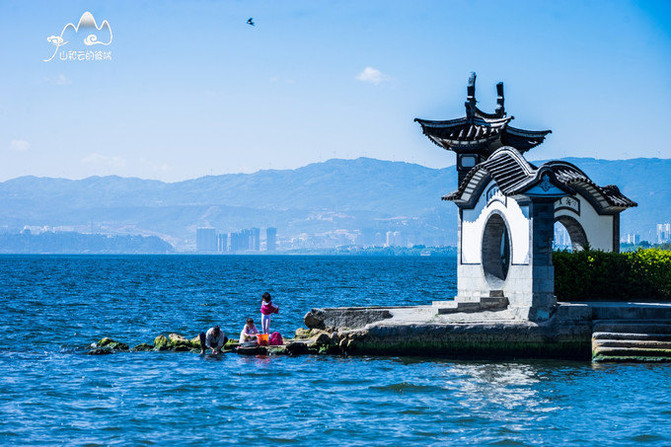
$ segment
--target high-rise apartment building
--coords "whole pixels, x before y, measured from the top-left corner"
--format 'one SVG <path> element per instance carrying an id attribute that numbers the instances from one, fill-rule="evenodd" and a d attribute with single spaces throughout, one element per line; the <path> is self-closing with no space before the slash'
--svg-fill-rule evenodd
<path id="1" fill-rule="evenodd" d="M 218 243 L 217 250 L 220 253 L 225 253 L 229 251 L 229 248 L 228 233 L 219 233 L 217 236 Z"/>
<path id="2" fill-rule="evenodd" d="M 273 227 L 270 227 L 266 229 L 266 251 L 275 251 L 277 248 L 277 242 L 276 238 L 277 234 L 277 229 Z"/>
<path id="3" fill-rule="evenodd" d="M 641 238 L 639 234 L 635 233 L 627 233 L 623 239 L 624 242 L 629 244 L 633 244 L 635 245 L 641 242 Z"/>
<path id="4" fill-rule="evenodd" d="M 671 223 L 657 224 L 657 243 L 665 243 L 671 241 Z"/>
<path id="5" fill-rule="evenodd" d="M 258 228 L 252 228 L 248 231 L 250 232 L 249 239 L 249 250 L 254 251 L 260 251 L 260 229 Z"/>
<path id="6" fill-rule="evenodd" d="M 197 252 L 202 253 L 216 253 L 218 250 L 218 241 L 216 229 L 212 228 L 198 228 L 196 234 L 196 238 Z"/>

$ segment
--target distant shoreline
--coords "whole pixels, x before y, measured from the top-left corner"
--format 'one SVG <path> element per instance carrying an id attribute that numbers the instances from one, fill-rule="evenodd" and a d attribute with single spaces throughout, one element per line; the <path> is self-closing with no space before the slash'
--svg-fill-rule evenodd
<path id="1" fill-rule="evenodd" d="M 456 257 L 456 248 L 453 248 L 454 252 L 448 251 L 444 253 L 439 253 L 427 255 L 423 255 L 406 253 L 394 254 L 370 253 L 341 253 L 305 252 L 272 252 L 214 254 L 202 253 L 191 253 L 187 252 L 179 253 L 111 253 L 99 252 L 95 253 L 73 252 L 0 252 L 0 257 L 41 256 L 49 257 L 54 256 L 99 256 L 103 257 L 126 256 L 178 257 L 192 257 L 215 258 L 238 257 L 298 257 L 302 256 L 309 257 L 360 257 L 364 258 L 369 257 L 398 257 L 419 258 L 430 257 L 434 258 L 441 257 L 445 258 Z"/>

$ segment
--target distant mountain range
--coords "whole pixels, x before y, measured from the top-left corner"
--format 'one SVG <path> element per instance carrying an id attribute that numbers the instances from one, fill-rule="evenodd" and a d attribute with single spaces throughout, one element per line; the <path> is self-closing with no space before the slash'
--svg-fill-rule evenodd
<path id="1" fill-rule="evenodd" d="M 100 233 L 157 235 L 167 240 L 180 250 L 194 249 L 196 227 L 211 226 L 223 231 L 234 231 L 250 227 L 277 227 L 279 237 L 308 233 L 312 234 L 337 230 L 359 230 L 368 228 L 383 232 L 390 230 L 419 235 L 429 242 L 456 244 L 456 206 L 440 201 L 441 196 L 457 188 L 456 171 L 453 166 L 442 169 L 433 169 L 414 164 L 360 158 L 353 160 L 334 159 L 293 170 L 265 170 L 250 174 L 232 174 L 206 177 L 174 183 L 112 176 L 73 180 L 25 176 L 0 183 L 0 227 L 11 232 L 28 226 L 47 226 L 79 231 L 86 228 Z M 652 159 L 600 160 L 589 158 L 568 158 L 600 185 L 617 184 L 623 193 L 640 204 L 622 214 L 622 233 L 637 231 L 645 239 L 654 239 L 654 224 L 671 220 L 671 160 Z"/>

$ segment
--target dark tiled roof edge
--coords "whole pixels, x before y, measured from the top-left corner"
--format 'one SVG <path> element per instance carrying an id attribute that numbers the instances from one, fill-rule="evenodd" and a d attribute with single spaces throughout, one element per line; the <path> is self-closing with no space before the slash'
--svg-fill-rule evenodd
<path id="1" fill-rule="evenodd" d="M 473 178 L 480 170 L 484 170 L 494 178 L 502 192 L 506 195 L 513 195 L 523 193 L 529 186 L 538 182 L 543 172 L 549 170 L 560 184 L 571 189 L 584 189 L 583 194 L 589 195 L 587 188 L 581 188 L 581 183 L 596 190 L 610 207 L 625 209 L 631 207 L 637 206 L 637 203 L 626 197 L 615 185 L 599 186 L 590 179 L 586 174 L 573 164 L 561 161 L 551 161 L 537 167 L 530 163 L 515 149 L 511 147 L 503 147 L 494 152 L 487 160 L 477 165 L 470 170 L 459 186 L 457 190 L 442 197 L 442 200 L 458 202 L 462 200 L 464 192 Z"/>

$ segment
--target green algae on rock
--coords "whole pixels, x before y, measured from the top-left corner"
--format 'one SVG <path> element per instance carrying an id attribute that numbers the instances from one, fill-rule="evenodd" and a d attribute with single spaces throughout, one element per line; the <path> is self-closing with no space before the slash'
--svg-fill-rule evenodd
<path id="1" fill-rule="evenodd" d="M 298 328 L 295 332 L 295 339 L 308 339 L 312 337 L 312 329 Z"/>
<path id="2" fill-rule="evenodd" d="M 141 343 L 132 348 L 131 351 L 135 352 L 148 351 L 152 351 L 154 348 L 154 346 L 150 344 L 146 343 Z"/>
<path id="3" fill-rule="evenodd" d="M 162 334 L 161 334 L 154 339 L 154 350 L 158 351 L 162 351 L 169 350 L 170 348 L 170 340 Z"/>
<path id="4" fill-rule="evenodd" d="M 113 351 L 129 351 L 129 346 L 124 343 L 118 342 L 108 337 L 104 337 L 99 341 L 95 344 L 97 348 L 105 348 L 110 349 Z"/>
<path id="5" fill-rule="evenodd" d="M 189 340 L 185 337 L 179 334 L 173 333 L 168 335 L 169 342 L 168 340 L 169 345 L 173 351 L 180 352 L 190 351 L 196 349 L 200 349 L 200 344 L 199 337 Z"/>
<path id="6" fill-rule="evenodd" d="M 130 349 L 127 344 L 116 341 L 108 337 L 103 338 L 98 342 L 93 344 L 91 349 L 87 354 L 94 355 L 112 354 L 121 351 L 143 352 L 150 351 L 188 352 L 197 353 L 201 351 L 199 336 L 189 339 L 180 334 L 174 333 L 170 333 L 167 337 L 163 334 L 158 335 L 153 341 L 153 344 L 149 343 L 141 343 Z M 234 352 L 245 355 L 291 355 L 292 353 L 286 345 L 272 346 L 257 346 L 245 348 L 238 350 L 240 346 L 238 340 L 232 339 L 228 339 L 220 352 L 224 354 Z M 314 348 L 298 351 L 302 352 L 317 353 L 319 347 L 315 346 Z M 303 340 L 304 343 L 314 343 L 314 340 Z M 330 337 L 322 337 L 323 341 L 330 340 Z M 320 335 L 321 331 L 317 331 L 316 335 Z"/>

